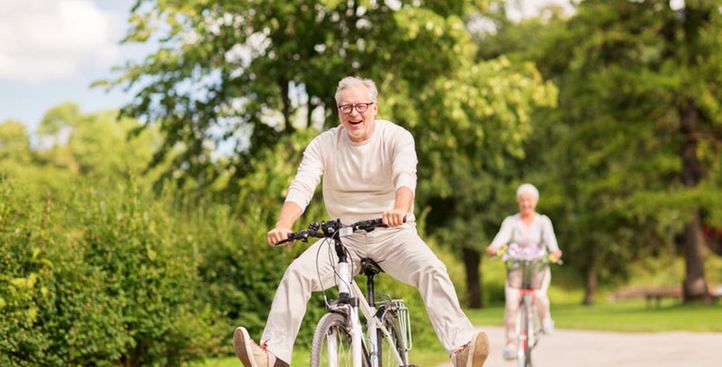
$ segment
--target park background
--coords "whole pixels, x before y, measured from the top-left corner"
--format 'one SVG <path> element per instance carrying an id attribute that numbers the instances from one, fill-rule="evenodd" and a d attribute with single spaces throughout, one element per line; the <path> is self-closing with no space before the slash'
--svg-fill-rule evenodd
<path id="1" fill-rule="evenodd" d="M 4 117 L 22 104 L 12 92 L 39 91 L 43 80 L 52 77 L 62 90 L 62 60 L 53 57 L 53 42 L 63 42 L 64 27 L 78 26 L 73 16 L 99 10 L 92 1 L 68 0 L 3 3 L 1 61 L 0 146 L 0 365 L 39 366 L 237 365 L 228 355 L 233 327 L 244 324 L 258 338 L 275 288 L 286 266 L 306 245 L 283 251 L 265 245 L 265 233 L 272 226 L 306 144 L 322 130 L 337 124 L 333 95 L 339 78 L 352 74 L 374 79 L 380 88 L 379 115 L 409 129 L 415 136 L 419 161 L 416 209 L 421 233 L 448 266 L 465 307 L 475 324 L 502 324 L 503 265 L 481 256 L 505 216 L 516 212 L 515 189 L 522 182 L 533 182 L 542 192 L 538 210 L 551 217 L 566 262 L 554 272 L 551 294 L 557 327 L 633 331 L 722 331 L 718 285 L 722 284 L 722 82 L 722 1 L 636 1 L 622 0 L 570 2 L 389 0 L 269 0 L 265 1 L 151 0 L 123 3 L 121 48 L 91 50 L 85 57 L 118 60 L 82 87 L 96 92 L 67 92 L 66 102 L 27 112 L 36 122 Z M 414 290 L 384 278 L 381 286 L 406 299 L 413 312 L 415 348 L 411 355 L 422 366 L 445 361 L 445 355 L 428 325 L 423 305 Z M 302 365 L 314 322 L 323 313 L 321 298 L 313 298 L 297 344 L 295 364 Z M 44 53 L 16 58 L 18 49 L 34 45 L 11 42 L 11 32 L 29 32 L 41 28 Z M 297 227 L 326 218 L 319 195 Z M 27 23 L 11 21 L 11 10 L 45 15 Z M 96 38 L 102 28 L 93 23 L 82 31 L 82 40 Z M 100 91 L 112 97 L 102 110 L 89 96 Z M 642 301 L 651 292 L 670 294 L 657 306 Z M 42 58 L 61 70 L 37 72 Z"/>

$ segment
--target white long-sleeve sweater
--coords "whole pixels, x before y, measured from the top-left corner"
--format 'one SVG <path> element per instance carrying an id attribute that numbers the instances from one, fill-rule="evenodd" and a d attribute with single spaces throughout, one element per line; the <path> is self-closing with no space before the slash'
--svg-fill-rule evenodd
<path id="1" fill-rule="evenodd" d="M 415 193 L 417 159 L 413 137 L 407 130 L 391 122 L 383 120 L 376 120 L 372 136 L 365 141 L 358 143 L 351 141 L 343 126 L 339 125 L 322 133 L 311 141 L 304 152 L 302 161 L 295 177 L 289 186 L 286 200 L 297 204 L 304 211 L 311 199 L 319 180 L 323 176 L 322 192 L 326 209 L 330 219 L 340 218 L 345 225 L 360 220 L 379 218 L 384 211 L 393 209 L 395 200 L 395 191 L 402 187 L 407 187 Z M 409 222 L 414 220 L 413 204 L 406 218 Z"/>
<path id="2" fill-rule="evenodd" d="M 551 252 L 560 250 L 556 239 L 551 221 L 546 215 L 541 215 L 535 212 L 533 221 L 528 224 L 523 222 L 520 213 L 506 217 L 502 224 L 500 229 L 491 244 L 495 248 L 499 248 L 505 244 L 510 245 L 505 256 L 513 258 L 537 258 L 543 256 L 547 250 Z"/>

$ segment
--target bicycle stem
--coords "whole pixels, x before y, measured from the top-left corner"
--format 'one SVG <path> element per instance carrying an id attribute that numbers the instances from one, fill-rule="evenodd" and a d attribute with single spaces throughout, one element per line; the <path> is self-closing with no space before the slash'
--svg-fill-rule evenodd
<path id="1" fill-rule="evenodd" d="M 339 260 L 337 264 L 337 275 L 336 273 L 338 287 L 339 291 L 339 299 L 346 299 L 350 297 L 350 274 L 349 267 L 346 254 L 340 240 L 336 238 L 335 243 L 335 250 Z"/>

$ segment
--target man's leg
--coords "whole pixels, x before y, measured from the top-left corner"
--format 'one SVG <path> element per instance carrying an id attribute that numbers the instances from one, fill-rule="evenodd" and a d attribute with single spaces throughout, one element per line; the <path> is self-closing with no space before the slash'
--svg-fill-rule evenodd
<path id="1" fill-rule="evenodd" d="M 294 342 L 299 330 L 306 311 L 308 301 L 313 291 L 318 291 L 322 290 L 319 278 L 323 284 L 323 288 L 328 288 L 334 285 L 333 270 L 335 263 L 331 263 L 329 259 L 329 244 L 325 241 L 317 241 L 292 262 L 286 270 L 275 294 L 264 331 L 261 338 L 261 346 L 252 346 L 256 343 L 243 338 L 248 338 L 239 327 L 234 338 L 234 346 L 236 346 L 236 353 L 242 361 L 250 359 L 251 352 L 260 348 L 288 364 L 291 359 Z M 334 262 L 337 257 L 333 256 Z"/>
<path id="2" fill-rule="evenodd" d="M 417 234 L 415 228 L 411 225 L 406 225 L 402 228 L 379 231 L 369 249 L 370 256 L 379 262 L 380 266 L 390 275 L 394 278 L 416 287 L 419 291 L 423 299 L 433 327 L 445 349 L 450 353 L 463 349 L 470 350 L 476 354 L 478 363 L 468 364 L 470 366 L 480 366 L 488 353 L 488 342 L 485 334 L 476 330 L 461 309 L 455 289 L 450 279 L 445 266 Z M 471 355 L 469 361 L 475 358 Z"/>

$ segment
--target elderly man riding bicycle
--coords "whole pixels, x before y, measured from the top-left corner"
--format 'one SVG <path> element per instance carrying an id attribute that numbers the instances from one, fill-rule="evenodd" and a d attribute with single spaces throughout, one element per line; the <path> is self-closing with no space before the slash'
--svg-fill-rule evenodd
<path id="1" fill-rule="evenodd" d="M 307 146 L 297 173 L 290 186 L 276 226 L 267 233 L 269 244 L 275 244 L 287 238 L 294 224 L 306 208 L 321 177 L 324 203 L 330 218 L 340 218 L 343 224 L 380 217 L 389 228 L 354 234 L 344 240 L 351 254 L 352 268 L 357 270 L 359 258 L 366 257 L 373 259 L 391 276 L 418 289 L 424 301 L 433 327 L 443 346 L 449 353 L 455 366 L 482 367 L 488 354 L 488 339 L 485 333 L 474 328 L 461 309 L 456 292 L 444 265 L 417 234 L 414 220 L 413 203 L 415 193 L 417 160 L 413 137 L 407 130 L 389 121 L 377 119 L 378 108 L 377 89 L 372 80 L 348 77 L 340 81 L 335 95 L 341 124 L 322 133 Z M 289 265 L 275 294 L 260 345 L 253 342 L 245 328 L 239 326 L 234 333 L 234 350 L 245 367 L 287 366 L 291 359 L 294 341 L 299 330 L 312 291 L 321 291 L 321 285 L 330 286 L 333 282 L 320 282 L 317 273 L 317 257 L 322 263 L 319 268 L 322 278 L 333 279 L 333 263 L 329 262 L 328 249 L 318 241 Z"/>

